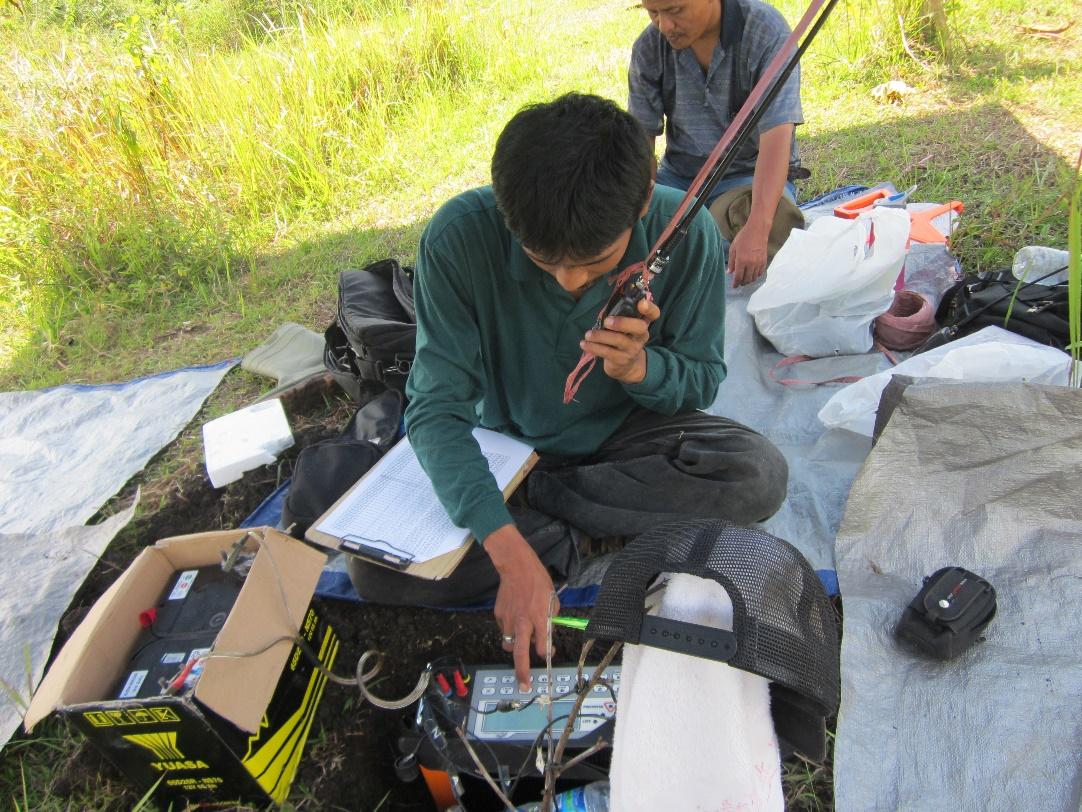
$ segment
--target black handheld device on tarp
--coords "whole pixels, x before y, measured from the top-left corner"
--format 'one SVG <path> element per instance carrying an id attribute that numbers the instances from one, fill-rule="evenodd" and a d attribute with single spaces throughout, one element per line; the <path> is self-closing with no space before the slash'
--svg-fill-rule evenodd
<path id="1" fill-rule="evenodd" d="M 995 616 L 997 607 L 995 590 L 987 580 L 961 567 L 953 566 L 940 569 L 924 579 L 922 588 L 906 608 L 895 630 L 896 637 L 906 645 L 926 655 L 943 660 L 958 656 L 976 641 Z"/>

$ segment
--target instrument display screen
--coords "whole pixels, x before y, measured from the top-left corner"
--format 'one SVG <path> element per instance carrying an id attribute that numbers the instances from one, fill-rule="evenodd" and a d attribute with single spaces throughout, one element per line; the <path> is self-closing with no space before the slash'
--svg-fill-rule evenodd
<path id="1" fill-rule="evenodd" d="M 547 724 L 549 719 L 548 710 L 544 705 L 536 703 L 525 708 L 513 711 L 492 713 L 482 716 L 481 727 L 485 732 L 520 733 L 540 732 Z M 568 715 L 574 706 L 574 701 L 557 701 L 552 704 L 552 716 L 554 720 Z M 566 725 L 566 718 L 554 722 L 551 729 L 554 733 L 561 733 Z M 488 711 L 496 707 L 496 702 L 485 702 L 481 704 L 481 710 Z M 573 730 L 577 731 L 580 727 L 580 719 L 576 719 Z"/>

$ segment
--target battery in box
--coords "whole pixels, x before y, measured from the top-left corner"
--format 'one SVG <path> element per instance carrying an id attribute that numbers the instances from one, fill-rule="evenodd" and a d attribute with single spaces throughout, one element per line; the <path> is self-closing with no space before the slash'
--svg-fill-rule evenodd
<path id="1" fill-rule="evenodd" d="M 185 673 L 183 684 L 174 687 L 173 694 L 192 690 L 202 671 L 201 658 L 209 652 L 236 601 L 245 579 L 237 569 L 227 572 L 218 565 L 180 571 L 173 582 L 168 584 L 154 608 L 142 615 L 150 621 L 138 638 L 129 662 L 113 694 L 116 699 L 138 699 L 162 695 L 169 683 Z"/>

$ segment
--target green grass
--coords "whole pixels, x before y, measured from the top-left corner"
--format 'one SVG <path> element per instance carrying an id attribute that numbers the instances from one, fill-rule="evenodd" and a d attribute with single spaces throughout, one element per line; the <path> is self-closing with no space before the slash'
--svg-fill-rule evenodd
<path id="1" fill-rule="evenodd" d="M 473 109 L 502 82 L 521 83 L 538 43 L 497 15 L 484 15 L 460 1 L 446 0 L 415 9 L 402 5 L 377 18 L 332 19 L 306 9 L 262 40 L 247 38 L 239 48 L 192 51 L 168 17 L 152 25 L 135 16 L 120 25 L 107 42 L 72 33 L 70 51 L 40 51 L 34 29 L 15 30 L 10 37 L 20 57 L 7 62 L 0 105 L 7 137 L 0 158 L 0 211 L 5 214 L 0 269 L 15 329 L 55 347 L 71 339 L 70 321 L 82 319 L 100 326 L 74 329 L 99 351 L 101 323 L 162 308 L 181 316 L 226 305 L 246 315 L 234 276 L 252 268 L 254 255 L 373 198 L 395 195 L 406 184 L 432 188 L 461 168 L 465 154 L 451 145 L 442 122 L 455 120 L 459 108 Z M 480 47 L 483 41 L 503 38 L 508 59 Z M 424 160 L 443 151 L 442 162 Z"/>
<path id="2" fill-rule="evenodd" d="M 646 16 L 627 0 L 493 0 L 23 0 L 0 5 L 0 387 L 7 389 L 114 380 L 243 354 L 288 319 L 320 331 L 333 316 L 336 270 L 387 256 L 411 260 L 421 228 L 443 199 L 487 180 L 490 151 L 503 123 L 523 104 L 575 89 L 625 100 L 627 53 Z M 916 200 L 963 200 L 967 210 L 953 244 L 967 271 L 1003 267 L 1024 244 L 1071 245 L 1075 300 L 1082 289 L 1080 187 L 1072 168 L 1082 124 L 1082 21 L 1060 36 L 1043 37 L 1019 27 L 1055 27 L 1078 16 L 1071 0 L 977 0 L 948 2 L 946 38 L 921 16 L 922 0 L 851 0 L 841 3 L 802 64 L 805 123 L 799 130 L 802 154 L 814 175 L 799 191 L 806 198 L 845 183 L 892 181 L 901 189 L 917 184 Z M 35 738 L 11 744 L 0 762 L 0 783 L 14 808 L 60 810 L 70 806 L 54 788 L 56 765 L 79 748 L 62 728 L 53 724 Z M 148 470 L 142 510 L 151 510 L 173 476 L 198 458 L 198 438 L 188 434 Z M 829 775 L 812 764 L 788 773 L 786 793 L 799 808 L 820 809 Z M 124 787 L 102 783 L 66 789 L 66 795 L 100 807 L 132 808 L 140 799 Z M 249 376 L 229 376 L 210 408 L 221 413 L 256 396 L 260 384 Z M 914 89 L 898 107 L 875 102 L 871 88 L 896 78 Z M 790 22 L 803 12 L 803 0 L 778 0 Z"/>
<path id="3" fill-rule="evenodd" d="M 101 762 L 90 747 L 73 736 L 61 721 L 49 720 L 39 727 L 34 737 L 14 740 L 7 745 L 0 766 L 0 786 L 3 790 L 2 802 L 17 812 L 75 810 L 79 808 L 77 799 L 74 806 L 61 798 L 69 795 L 86 799 L 83 809 L 134 809 L 140 797 L 128 787 L 115 784 L 95 774 L 93 769 L 78 770 L 79 779 L 69 785 L 67 775 L 72 765 L 87 760 Z"/>
<path id="4" fill-rule="evenodd" d="M 327 319 L 335 268 L 392 254 L 409 259 L 422 224 L 444 198 L 487 179 L 487 160 L 501 124 L 523 103 L 575 88 L 624 99 L 627 50 L 646 17 L 622 1 L 551 4 L 520 0 L 481 4 L 458 0 L 364 2 L 224 0 L 202 4 L 128 0 L 26 0 L 21 13 L 9 6 L 0 23 L 0 187 L 0 384 L 6 388 L 109 380 L 242 353 L 282 320 L 295 319 L 318 330 Z M 840 6 L 805 60 L 803 149 L 814 176 L 801 190 L 806 197 L 842 183 L 892 180 L 903 188 L 917 183 L 919 199 L 962 198 L 969 210 L 955 244 L 966 266 L 974 270 L 1004 263 L 1024 242 L 1066 243 L 1066 219 L 1055 205 L 1068 184 L 1071 123 L 1082 121 L 1082 90 L 1067 78 L 1082 62 L 1076 34 L 1048 40 L 1017 33 L 1016 25 L 1069 19 L 1069 2 L 966 3 L 949 9 L 954 62 L 945 64 L 914 0 L 858 0 Z M 869 90 L 886 79 L 906 80 L 916 91 L 898 108 L 876 104 Z M 778 5 L 792 21 L 803 6 L 787 0 Z M 917 62 L 905 53 L 899 32 L 903 25 Z"/>

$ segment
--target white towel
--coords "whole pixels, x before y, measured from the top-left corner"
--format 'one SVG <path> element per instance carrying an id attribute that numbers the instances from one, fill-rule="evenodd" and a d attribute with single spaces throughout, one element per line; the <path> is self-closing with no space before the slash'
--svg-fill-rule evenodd
<path id="1" fill-rule="evenodd" d="M 784 811 L 780 758 L 769 705 L 769 680 L 722 663 L 643 646 L 625 646 L 610 778 L 611 788 L 610 809 L 616 812 L 672 810 Z M 684 574 L 672 574 L 657 611 L 663 617 L 732 630 L 732 604 L 724 588 L 714 581 Z"/>

